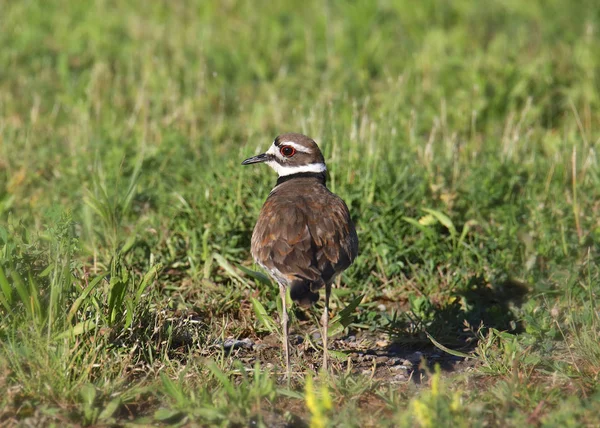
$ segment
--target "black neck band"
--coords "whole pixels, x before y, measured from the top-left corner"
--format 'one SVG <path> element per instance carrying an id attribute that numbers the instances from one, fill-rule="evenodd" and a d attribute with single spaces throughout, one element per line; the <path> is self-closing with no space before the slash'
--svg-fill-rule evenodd
<path id="1" fill-rule="evenodd" d="M 303 172 L 284 176 L 280 176 L 277 181 L 276 186 L 281 184 L 287 181 L 298 178 L 315 178 L 325 185 L 326 183 L 326 172 L 324 171 L 322 172 Z"/>

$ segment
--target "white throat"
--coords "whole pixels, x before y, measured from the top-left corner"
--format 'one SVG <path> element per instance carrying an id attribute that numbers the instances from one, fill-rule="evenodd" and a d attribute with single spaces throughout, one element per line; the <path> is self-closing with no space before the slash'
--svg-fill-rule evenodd
<path id="1" fill-rule="evenodd" d="M 282 165 L 275 161 L 265 162 L 278 173 L 279 177 L 291 175 L 301 173 L 321 173 L 326 171 L 326 165 L 323 163 L 315 163 L 304 165 L 298 166 L 294 166 Z"/>

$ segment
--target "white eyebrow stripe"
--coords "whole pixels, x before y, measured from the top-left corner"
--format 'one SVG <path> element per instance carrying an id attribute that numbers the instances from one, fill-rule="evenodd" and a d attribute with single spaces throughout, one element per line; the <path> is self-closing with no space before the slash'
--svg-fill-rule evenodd
<path id="1" fill-rule="evenodd" d="M 306 153 L 311 153 L 313 152 L 309 149 L 299 144 L 298 143 L 285 141 L 286 142 L 280 142 L 280 143 L 279 147 L 284 146 L 288 146 L 293 147 L 296 151 Z"/>
<path id="2" fill-rule="evenodd" d="M 276 144 L 272 144 L 269 148 L 267 152 L 265 153 L 270 154 L 280 157 L 282 157 L 281 156 L 277 147 L 277 146 L 274 145 Z"/>
<path id="3" fill-rule="evenodd" d="M 296 166 L 282 165 L 275 161 L 268 161 L 267 164 L 277 172 L 280 177 L 285 176 L 301 173 L 310 172 L 317 173 L 326 172 L 326 165 L 323 163 L 315 163 L 304 165 Z"/>

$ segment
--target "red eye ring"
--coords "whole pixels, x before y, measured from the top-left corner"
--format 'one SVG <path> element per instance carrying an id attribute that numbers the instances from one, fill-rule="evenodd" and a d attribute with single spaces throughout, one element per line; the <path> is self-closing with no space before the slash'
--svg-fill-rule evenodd
<path id="1" fill-rule="evenodd" d="M 285 157 L 293 157 L 296 152 L 295 148 L 294 148 L 290 146 L 282 146 L 280 149 L 280 153 Z"/>

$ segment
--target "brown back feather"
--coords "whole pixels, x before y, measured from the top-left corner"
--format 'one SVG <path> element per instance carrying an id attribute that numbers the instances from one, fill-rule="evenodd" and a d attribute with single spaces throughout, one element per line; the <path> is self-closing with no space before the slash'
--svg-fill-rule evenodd
<path id="1" fill-rule="evenodd" d="M 346 205 L 341 198 L 329 191 L 324 185 L 314 178 L 298 178 L 280 184 L 270 194 L 262 209 L 252 237 L 252 253 L 256 261 L 270 271 L 277 281 L 283 282 L 287 285 L 300 284 L 314 292 L 326 284 L 332 282 L 335 276 L 350 266 L 358 253 L 358 239 Z M 313 301 L 315 296 L 308 296 L 309 300 Z"/>

